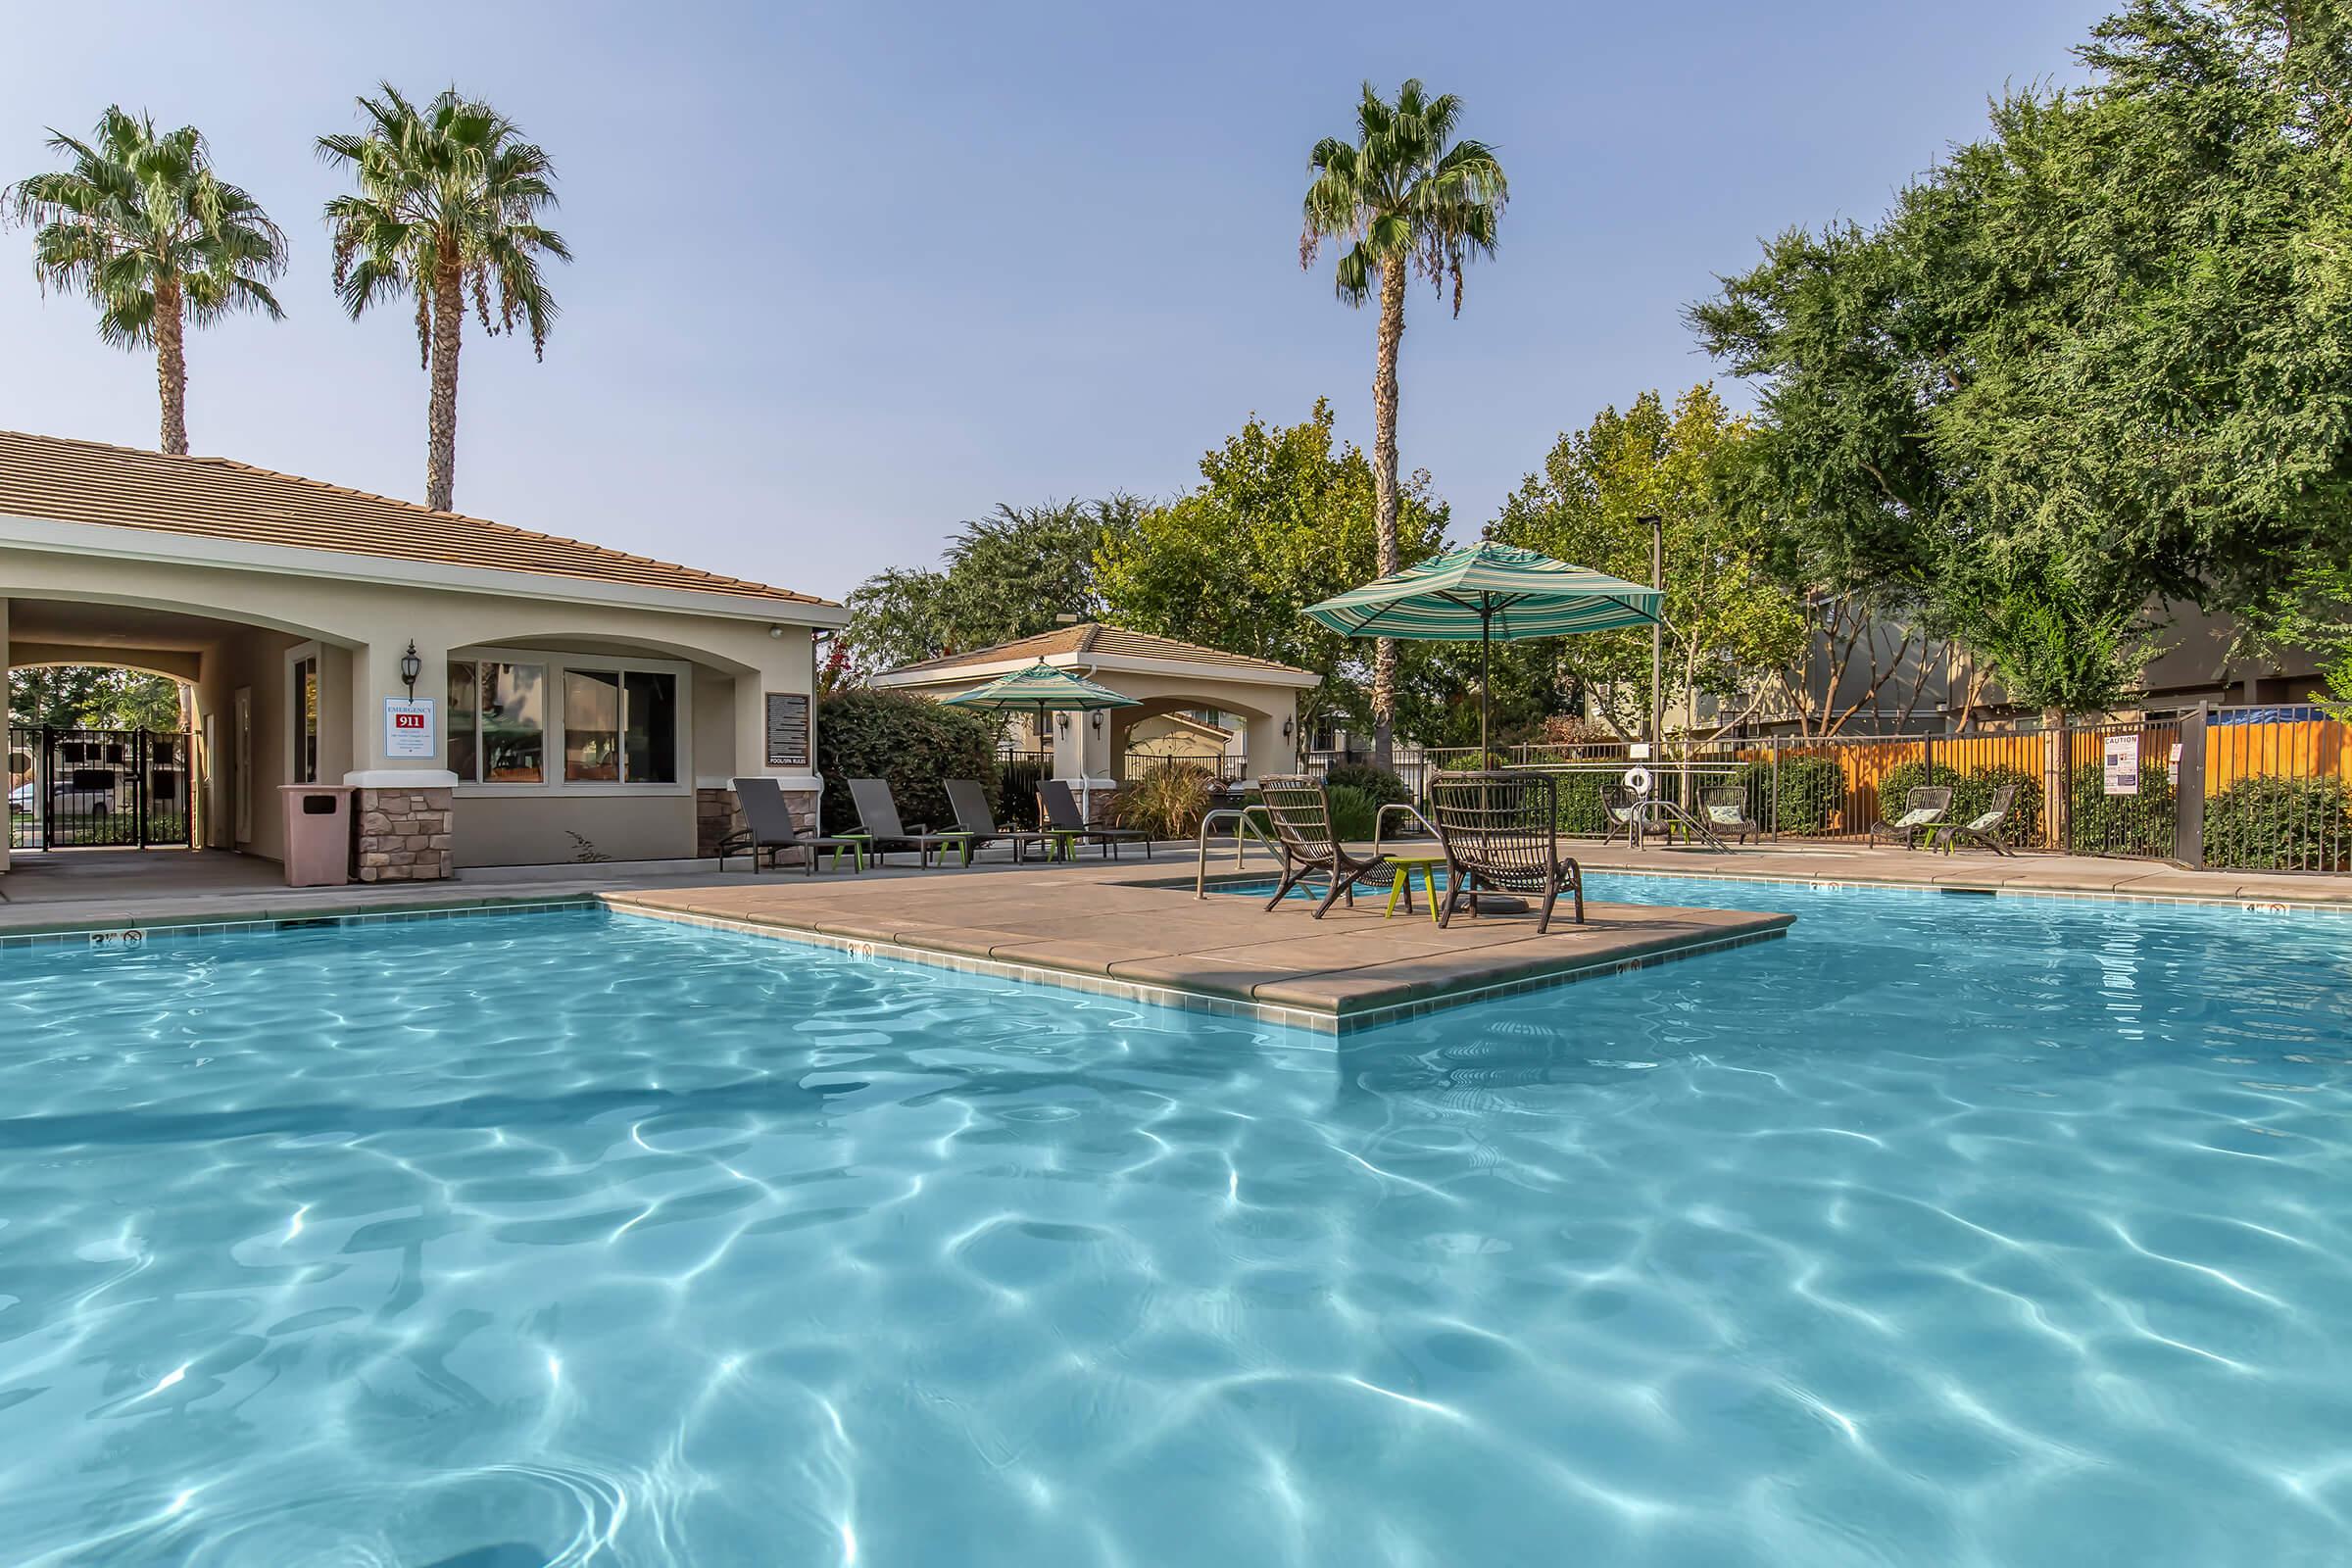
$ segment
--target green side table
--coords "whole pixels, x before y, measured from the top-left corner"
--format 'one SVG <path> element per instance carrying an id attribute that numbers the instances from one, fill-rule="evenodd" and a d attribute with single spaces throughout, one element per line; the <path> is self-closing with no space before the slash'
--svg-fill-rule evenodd
<path id="1" fill-rule="evenodd" d="M 846 847 L 853 858 L 854 869 L 860 873 L 871 860 L 872 834 L 860 831 L 830 834 L 834 838 L 851 841 Z M 837 846 L 830 851 L 828 870 L 839 871 L 839 858 L 845 848 Z"/>
<path id="2" fill-rule="evenodd" d="M 1436 881 L 1436 870 L 1446 864 L 1446 858 L 1442 853 L 1390 855 L 1389 859 L 1395 867 L 1395 875 L 1384 918 L 1392 918 L 1401 898 L 1407 912 L 1411 913 L 1411 880 L 1416 869 L 1420 872 L 1429 906 L 1429 914 L 1434 924 L 1439 918 L 1441 907 Z"/>

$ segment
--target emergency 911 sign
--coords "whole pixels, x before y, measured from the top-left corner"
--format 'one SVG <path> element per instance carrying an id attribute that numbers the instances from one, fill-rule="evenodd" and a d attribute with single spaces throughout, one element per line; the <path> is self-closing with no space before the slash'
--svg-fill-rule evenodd
<path id="1" fill-rule="evenodd" d="M 437 733 L 434 723 L 434 702 L 430 699 L 389 699 L 384 700 L 385 754 L 388 759 L 431 760 L 437 753 Z"/>

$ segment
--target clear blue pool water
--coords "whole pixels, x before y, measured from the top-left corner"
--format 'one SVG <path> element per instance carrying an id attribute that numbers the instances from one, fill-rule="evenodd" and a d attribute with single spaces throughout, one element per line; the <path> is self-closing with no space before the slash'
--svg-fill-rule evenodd
<path id="1" fill-rule="evenodd" d="M 1408 1021 L 1340 1042 L 670 925 L 578 912 L 312 931 L 109 952 L 0 952 L 0 1556 L 15 1564 L 858 1564 L 1346 1565 L 2342 1564 L 2352 1547 L 2352 922 L 2207 910 L 1594 877 L 1594 896 L 1795 909 L 1788 940 Z"/>

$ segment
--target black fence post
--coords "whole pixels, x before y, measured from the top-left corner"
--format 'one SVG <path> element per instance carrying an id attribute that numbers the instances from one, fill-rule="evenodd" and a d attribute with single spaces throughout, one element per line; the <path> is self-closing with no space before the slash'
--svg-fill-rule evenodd
<path id="1" fill-rule="evenodd" d="M 2184 714 L 2180 721 L 2180 759 L 2178 778 L 2175 785 L 2176 831 L 2175 858 L 2191 868 L 2204 867 L 2205 801 L 2210 703 L 2201 701 L 2192 712 Z"/>

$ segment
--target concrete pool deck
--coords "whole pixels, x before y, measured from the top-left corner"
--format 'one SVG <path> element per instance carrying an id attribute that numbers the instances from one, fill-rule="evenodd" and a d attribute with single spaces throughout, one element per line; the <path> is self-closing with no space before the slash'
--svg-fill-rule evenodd
<path id="1" fill-rule="evenodd" d="M 1540 937 L 1534 912 L 1457 918 L 1440 931 L 1421 907 L 1384 919 L 1387 888 L 1359 893 L 1355 907 L 1336 906 L 1319 922 L 1303 901 L 1268 912 L 1261 899 L 1222 896 L 1195 900 L 1190 883 L 1151 885 L 1140 861 L 1006 868 L 956 887 L 940 886 L 956 872 L 915 880 L 772 876 L 726 886 L 608 892 L 601 902 L 625 912 L 691 921 L 1208 1010 L 1235 1011 L 1323 1032 L 1340 1032 L 1509 990 L 1547 985 L 1778 936 L 1792 922 L 1787 913 L 1589 904 L 1587 923 L 1575 925 L 1563 908 Z"/>

